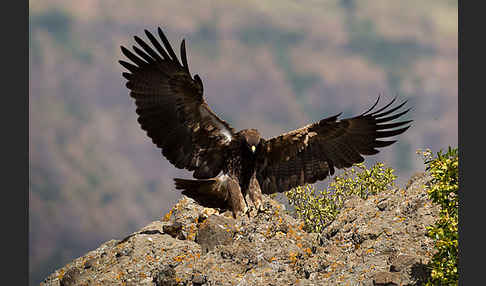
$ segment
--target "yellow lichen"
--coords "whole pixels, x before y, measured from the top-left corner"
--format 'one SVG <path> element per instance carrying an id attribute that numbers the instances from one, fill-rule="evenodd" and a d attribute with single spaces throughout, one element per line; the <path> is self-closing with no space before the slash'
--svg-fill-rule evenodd
<path id="1" fill-rule="evenodd" d="M 164 216 L 163 221 L 165 222 L 169 221 L 170 218 L 172 214 L 173 210 L 172 209 Z"/>
<path id="2" fill-rule="evenodd" d="M 64 269 L 61 269 L 59 272 L 59 274 L 57 276 L 58 279 L 62 279 L 65 273 Z"/>
<path id="3" fill-rule="evenodd" d="M 289 255 L 289 259 L 292 264 L 295 264 L 297 261 L 297 253 L 293 252 L 290 252 Z"/>
<path id="4" fill-rule="evenodd" d="M 309 256 L 312 254 L 312 250 L 310 248 L 306 248 L 305 251 Z"/>

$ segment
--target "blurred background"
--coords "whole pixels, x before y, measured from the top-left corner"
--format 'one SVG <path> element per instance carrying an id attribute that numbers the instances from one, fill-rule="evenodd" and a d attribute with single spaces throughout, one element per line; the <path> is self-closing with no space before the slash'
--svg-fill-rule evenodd
<path id="1" fill-rule="evenodd" d="M 255 127 L 268 138 L 340 112 L 346 117 L 359 114 L 372 105 L 380 92 L 384 104 L 397 94 L 400 100 L 407 99 L 413 108 L 408 118 L 414 119 L 413 127 L 399 137 L 399 141 L 376 156 L 368 157 L 367 164 L 382 161 L 396 170 L 399 185 L 403 186 L 412 174 L 425 169 L 415 150 L 429 148 L 435 152 L 458 144 L 458 0 L 400 1 L 306 1 L 284 0 L 262 1 L 152 1 L 90 0 L 78 1 L 44 0 L 29 2 L 29 267 L 31 285 L 36 285 L 51 272 L 110 239 L 120 239 L 152 221 L 161 218 L 181 196 L 173 187 L 172 177 L 190 178 L 190 172 L 176 169 L 168 163 L 137 123 L 134 103 L 128 94 L 118 61 L 122 56 L 119 45 L 132 46 L 134 34 L 145 39 L 144 28 L 155 32 L 158 25 L 163 29 L 178 53 L 181 40 L 185 37 L 190 71 L 202 77 L 207 101 L 216 113 L 238 130 Z"/>

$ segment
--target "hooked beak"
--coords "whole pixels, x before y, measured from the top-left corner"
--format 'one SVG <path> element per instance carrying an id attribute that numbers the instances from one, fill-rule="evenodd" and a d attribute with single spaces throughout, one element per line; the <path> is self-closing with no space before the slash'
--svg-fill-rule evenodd
<path id="1" fill-rule="evenodd" d="M 252 152 L 255 153 L 256 149 L 256 148 L 253 144 L 251 147 Z"/>

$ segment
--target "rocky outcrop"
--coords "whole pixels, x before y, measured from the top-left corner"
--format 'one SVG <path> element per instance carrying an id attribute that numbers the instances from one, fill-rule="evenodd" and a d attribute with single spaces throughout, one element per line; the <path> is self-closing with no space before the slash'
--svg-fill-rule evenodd
<path id="1" fill-rule="evenodd" d="M 438 211 L 428 198 L 424 186 L 431 179 L 427 174 L 413 177 L 406 189 L 392 189 L 363 200 L 357 197 L 350 198 L 335 221 L 320 234 L 304 232 L 302 221 L 291 216 L 283 205 L 265 196 L 264 201 L 266 211 L 250 217 L 233 218 L 229 212 L 221 213 L 213 209 L 204 208 L 187 198 L 182 198 L 166 216 L 159 221 L 155 221 L 120 241 L 112 240 L 57 270 L 44 280 L 40 285 L 272 285 L 420 285 L 427 276 L 426 265 L 433 254 L 433 242 L 425 236 L 426 227 L 435 221 Z"/>

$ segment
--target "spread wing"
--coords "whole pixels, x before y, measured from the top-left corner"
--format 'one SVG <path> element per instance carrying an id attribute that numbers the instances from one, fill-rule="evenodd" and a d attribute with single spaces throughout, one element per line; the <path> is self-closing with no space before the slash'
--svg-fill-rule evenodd
<path id="1" fill-rule="evenodd" d="M 203 87 L 201 79 L 197 74 L 192 78 L 188 67 L 184 39 L 180 48 L 182 65 L 177 57 L 170 44 L 160 28 L 158 28 L 158 34 L 164 46 L 149 31 L 144 30 L 154 49 L 138 36 L 133 37 L 140 47 L 133 46 L 134 53 L 122 46 L 122 53 L 132 62 L 119 61 L 121 65 L 129 71 L 121 74 L 129 81 L 125 84 L 130 90 L 130 96 L 134 98 L 137 107 L 138 121 L 142 128 L 157 146 L 162 149 L 162 154 L 173 164 L 178 168 L 194 171 L 193 176 L 199 179 L 204 179 L 216 176 L 220 171 L 224 163 L 224 151 L 234 135 L 234 130 L 224 121 L 217 117 L 207 104 L 203 96 Z"/>
<path id="2" fill-rule="evenodd" d="M 406 101 L 396 107 L 386 110 L 396 98 L 379 110 L 373 111 L 379 100 L 379 96 L 377 101 L 369 110 L 358 116 L 341 120 L 337 120 L 340 114 L 326 118 L 314 123 L 265 141 L 261 159 L 257 172 L 257 177 L 263 193 L 268 194 L 287 191 L 294 187 L 324 179 L 330 174 L 334 174 L 335 168 L 345 168 L 364 161 L 363 155 L 372 155 L 380 152 L 375 148 L 381 148 L 392 144 L 397 141 L 383 141 L 378 139 L 395 136 L 406 131 L 411 126 L 401 127 L 412 120 L 393 123 L 388 123 L 406 113 L 410 109 L 385 117 L 402 108 Z"/>

